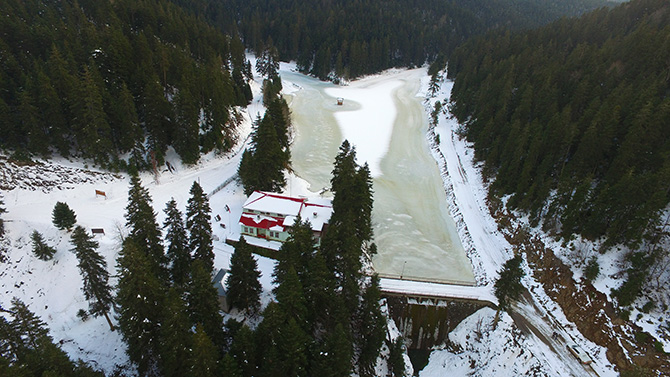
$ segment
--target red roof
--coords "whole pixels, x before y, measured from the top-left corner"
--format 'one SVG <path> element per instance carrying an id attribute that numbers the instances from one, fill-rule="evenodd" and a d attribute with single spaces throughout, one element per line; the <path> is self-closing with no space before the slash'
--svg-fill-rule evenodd
<path id="1" fill-rule="evenodd" d="M 260 216 L 249 214 L 243 213 L 240 218 L 239 222 L 246 226 L 264 229 L 268 229 L 278 226 L 284 228 L 282 224 L 284 219 L 280 218 L 276 218 L 265 216 Z"/>

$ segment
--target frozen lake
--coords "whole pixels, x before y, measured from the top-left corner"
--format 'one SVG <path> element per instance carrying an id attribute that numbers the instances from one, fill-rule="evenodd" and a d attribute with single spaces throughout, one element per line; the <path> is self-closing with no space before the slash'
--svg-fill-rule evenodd
<path id="1" fill-rule="evenodd" d="M 344 88 L 289 71 L 282 71 L 283 84 L 292 113 L 295 139 L 292 146 L 292 163 L 296 174 L 308 182 L 313 192 L 328 187 L 334 159 L 345 137 L 357 148 L 358 163 L 368 162 L 373 176 L 374 203 L 373 212 L 374 237 L 379 252 L 372 261 L 379 275 L 417 280 L 474 283 L 472 268 L 458 237 L 454 221 L 451 217 L 438 167 L 430 152 L 426 137 L 428 122 L 418 93 L 425 71 L 419 69 L 401 71 L 356 81 Z M 336 104 L 336 97 L 345 98 L 343 107 Z"/>

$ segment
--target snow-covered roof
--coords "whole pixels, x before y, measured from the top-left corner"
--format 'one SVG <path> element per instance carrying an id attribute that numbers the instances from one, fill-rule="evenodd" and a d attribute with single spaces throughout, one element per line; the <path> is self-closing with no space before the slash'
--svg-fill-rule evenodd
<path id="1" fill-rule="evenodd" d="M 213 279 L 213 284 L 219 296 L 226 296 L 225 286 L 224 288 L 225 283 L 224 281 L 229 270 L 225 269 L 219 269 L 219 270 Z"/>
<path id="2" fill-rule="evenodd" d="M 285 227 L 291 227 L 294 223 L 299 215 L 303 220 L 309 220 L 313 231 L 321 231 L 332 215 L 332 206 L 330 200 L 322 198 L 297 198 L 268 192 L 254 191 L 247 200 L 244 205 L 240 223 L 244 225 L 249 226 L 277 231 L 283 231 Z M 284 218 L 278 218 L 270 216 L 248 213 L 251 211 L 262 212 L 281 215 Z"/>
<path id="3" fill-rule="evenodd" d="M 319 205 L 317 204 L 305 203 L 300 212 L 301 219 L 309 221 L 313 230 L 321 231 L 330 218 L 332 214 L 332 207 L 330 206 Z"/>
<path id="4" fill-rule="evenodd" d="M 285 215 L 285 216 L 298 214 L 302 205 L 306 199 L 304 198 L 295 198 L 272 193 L 258 191 L 254 191 L 243 205 L 243 209 L 249 211 L 259 211 Z"/>

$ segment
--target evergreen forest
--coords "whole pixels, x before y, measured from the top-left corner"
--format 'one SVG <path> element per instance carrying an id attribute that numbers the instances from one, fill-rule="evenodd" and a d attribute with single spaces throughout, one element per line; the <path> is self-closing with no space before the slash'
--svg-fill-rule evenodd
<path id="1" fill-rule="evenodd" d="M 324 79 L 354 78 L 393 67 L 405 67 L 420 66 L 435 59 L 440 54 L 448 55 L 470 37 L 498 27 L 527 28 L 539 26 L 563 16 L 574 16 L 608 3 L 600 0 L 511 0 L 505 1 L 483 0 L 392 0 L 388 1 L 362 0 L 356 1 L 336 0 L 316 1 L 294 0 L 198 0 L 194 1 L 170 0 L 207 19 L 213 25 L 231 34 L 237 32 L 243 38 L 245 46 L 259 56 L 266 48 L 276 47 L 282 61 L 296 60 L 300 71 Z"/>
<path id="2" fill-rule="evenodd" d="M 503 199 L 509 208 L 529 215 L 530 222 L 567 244 L 578 235 L 608 251 L 624 244 L 627 281 L 613 293 L 621 306 L 632 305 L 650 278 L 651 267 L 668 254 L 670 174 L 670 4 L 667 0 L 634 0 L 610 9 L 604 0 L 355 0 L 300 1 L 296 0 L 1 0 L 0 13 L 0 150 L 16 160 L 56 156 L 80 159 L 110 170 L 135 172 L 161 166 L 172 148 L 185 164 L 196 164 L 204 152 L 228 153 L 237 142 L 242 110 L 254 99 L 249 85 L 253 68 L 244 53 L 251 51 L 259 58 L 255 69 L 263 78 L 263 102 L 267 111 L 255 120 L 248 150 L 244 151 L 238 172 L 247 195 L 255 190 L 278 191 L 285 186 L 284 170 L 290 170 L 290 115 L 277 72 L 279 61 L 295 60 L 300 71 L 328 81 L 347 80 L 393 67 L 414 67 L 437 61 L 429 70 L 436 90 L 438 72 L 446 65 L 449 78 L 455 81 L 450 103 L 434 108 L 432 123 L 449 110 L 463 126 L 458 133 L 471 142 L 490 189 L 491 202 Z M 106 316 L 111 329 L 122 334 L 132 366 L 114 375 L 169 376 L 347 376 L 374 376 L 380 350 L 387 342 L 391 375 L 404 375 L 401 343 L 385 338 L 386 322 L 380 309 L 378 279 L 364 268 L 376 249 L 371 228 L 372 184 L 369 167 L 356 165 L 356 148 L 343 142 L 332 171 L 333 214 L 321 245 L 316 246 L 309 223 L 300 219 L 277 255 L 272 302 L 264 306 L 254 250 L 242 237 L 235 248 L 228 282 L 230 303 L 245 319 L 224 323 L 210 276 L 215 262 L 208 195 L 195 181 L 183 212 L 174 199 L 165 204 L 166 222 L 158 224 L 151 197 L 135 173 L 131 178 L 125 217 L 128 234 L 121 240 L 112 283 L 96 241 L 77 222 L 75 213 L 64 203 L 55 203 L 53 225 L 70 233 L 89 309 L 79 316 Z M 84 362 L 72 362 L 48 334 L 47 326 L 17 298 L 7 307 L 0 307 L 0 375 L 39 376 L 101 376 Z M 507 275 L 496 288 L 511 300 L 517 292 L 519 258 L 506 265 Z M 34 254 L 46 262 L 56 252 L 36 230 L 31 235 Z M 0 217 L 0 240 L 5 225 Z"/>
<path id="3" fill-rule="evenodd" d="M 627 257 L 633 267 L 629 272 L 629 281 L 621 289 L 638 293 L 653 262 L 665 254 L 661 246 L 667 235 L 668 218 L 665 210 L 670 199 L 670 128 L 670 3 L 662 0 L 637 0 L 612 9 L 601 9 L 577 19 L 563 19 L 530 32 L 495 31 L 465 43 L 450 56 L 448 73 L 455 81 L 449 108 L 463 125 L 462 134 L 474 144 L 476 159 L 483 162 L 485 176 L 492 181 L 490 192 L 491 196 L 508 197 L 507 206 L 530 213 L 531 222 L 567 241 L 576 234 L 593 241 L 604 241 L 601 252 L 621 243 L 636 251 Z M 618 291 L 620 302 L 630 304 L 631 296 Z"/>
<path id="4" fill-rule="evenodd" d="M 337 1 L 310 2 L 302 1 L 169 0 L 109 1 L 73 0 L 58 1 L 36 0 L 7 0 L 0 4 L 0 48 L 0 147 L 18 160 L 56 155 L 81 158 L 112 170 L 143 170 L 162 165 L 169 147 L 173 148 L 185 164 L 197 163 L 202 153 L 228 151 L 237 140 L 240 117 L 238 107 L 247 105 L 252 98 L 248 83 L 253 69 L 244 56 L 246 48 L 260 57 L 270 52 L 275 60 L 296 60 L 301 71 L 325 79 L 354 78 L 392 67 L 416 66 L 447 55 L 470 37 L 497 27 L 526 28 L 543 24 L 563 15 L 575 15 L 604 4 L 604 0 L 574 0 L 554 2 L 548 0 L 484 1 L 458 1 L 424 0 L 411 2 Z"/>
<path id="5" fill-rule="evenodd" d="M 125 169 L 127 160 L 134 168 L 145 169 L 154 163 L 161 164 L 168 147 L 172 147 L 186 164 L 198 161 L 201 152 L 228 150 L 237 139 L 237 106 L 245 106 L 252 99 L 247 80 L 251 73 L 240 38 L 225 35 L 177 6 L 165 1 L 134 0 L 100 1 L 79 1 L 7 0 L 0 3 L 0 94 L 0 148 L 12 151 L 17 159 L 25 159 L 33 155 L 47 157 L 55 153 L 65 156 L 81 157 L 112 169 Z"/>

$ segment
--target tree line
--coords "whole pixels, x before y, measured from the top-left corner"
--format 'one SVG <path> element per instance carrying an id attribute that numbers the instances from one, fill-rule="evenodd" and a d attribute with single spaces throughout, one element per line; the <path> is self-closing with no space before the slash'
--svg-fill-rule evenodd
<path id="1" fill-rule="evenodd" d="M 670 6 L 662 0 L 638 0 L 610 9 L 601 9 L 577 19 L 564 19 L 533 31 L 514 33 L 501 30 L 473 40 L 456 50 L 449 60 L 449 76 L 455 80 L 450 106 L 452 112 L 464 126 L 461 133 L 474 144 L 476 158 L 484 163 L 484 176 L 492 180 L 490 195 L 509 196 L 508 206 L 530 213 L 531 225 L 540 224 L 547 231 L 567 241 L 577 234 L 589 240 L 604 240 L 603 251 L 622 243 L 635 251 L 628 258 L 633 266 L 619 296 L 622 303 L 629 304 L 641 290 L 653 261 L 665 255 L 662 246 L 668 223 L 662 214 L 669 201 L 670 148 L 667 121 L 670 117 L 668 62 L 670 57 Z"/>
<path id="2" fill-rule="evenodd" d="M 257 59 L 257 71 L 262 75 L 268 77 L 263 80 L 263 100 L 267 110 L 261 119 L 259 115 L 253 124 L 253 131 L 250 145 L 243 153 L 238 170 L 238 174 L 246 195 L 250 195 L 255 190 L 263 191 L 280 192 L 286 185 L 284 170 L 290 170 L 290 140 L 291 124 L 290 111 L 287 103 L 280 94 L 282 88 L 281 79 L 278 73 L 278 66 L 279 62 L 276 56 L 267 51 Z"/>
<path id="3" fill-rule="evenodd" d="M 235 143 L 237 135 L 236 106 L 246 106 L 252 97 L 247 81 L 251 73 L 241 40 L 222 33 L 167 1 L 76 1 L 7 0 L 0 3 L 0 57 L 0 148 L 14 152 L 16 158 L 28 158 L 32 155 L 47 157 L 55 153 L 88 159 L 99 165 L 115 169 L 127 168 L 126 161 L 136 168 L 147 168 L 154 161 L 161 164 L 168 147 L 173 147 L 185 163 L 195 163 L 201 154 L 213 150 L 226 151 Z"/>
<path id="4" fill-rule="evenodd" d="M 607 3 L 599 0 L 573 0 L 560 2 L 545 0 L 490 1 L 472 0 L 441 0 L 387 1 L 381 2 L 369 0 L 353 1 L 332 0 L 315 2 L 311 1 L 282 0 L 269 2 L 262 0 L 199 0 L 195 1 L 171 0 L 201 16 L 220 29 L 241 35 L 247 48 L 259 55 L 268 47 L 277 47 L 281 61 L 295 60 L 301 72 L 310 74 L 322 79 L 354 78 L 393 67 L 406 67 L 419 66 L 434 59 L 441 53 L 448 54 L 470 37 L 498 27 L 525 28 L 539 26 L 564 15 L 576 15 Z"/>

